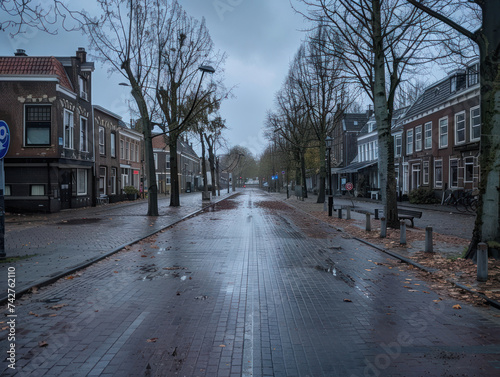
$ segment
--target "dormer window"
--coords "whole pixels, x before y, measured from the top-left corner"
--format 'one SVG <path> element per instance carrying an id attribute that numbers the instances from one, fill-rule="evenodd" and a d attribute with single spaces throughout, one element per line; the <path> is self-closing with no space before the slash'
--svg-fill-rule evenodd
<path id="1" fill-rule="evenodd" d="M 467 72 L 468 78 L 468 85 L 469 87 L 474 85 L 478 83 L 479 81 L 479 64 L 477 63 L 468 68 Z"/>
<path id="2" fill-rule="evenodd" d="M 450 89 L 451 93 L 455 92 L 462 89 L 466 87 L 466 73 L 464 72 L 456 72 L 450 79 Z"/>
<path id="3" fill-rule="evenodd" d="M 80 95 L 81 98 L 87 101 L 89 100 L 88 91 L 88 82 L 86 78 L 81 76 L 79 76 Z"/>

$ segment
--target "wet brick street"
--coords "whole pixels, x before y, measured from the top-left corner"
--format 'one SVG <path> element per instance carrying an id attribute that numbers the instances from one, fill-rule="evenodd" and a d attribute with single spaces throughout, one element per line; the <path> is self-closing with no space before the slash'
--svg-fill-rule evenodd
<path id="1" fill-rule="evenodd" d="M 16 301 L 16 370 L 10 370 L 5 359 L 1 365 L 1 376 L 309 376 L 500 376 L 500 311 L 487 307 L 474 307 L 436 294 L 404 264 L 353 239 L 344 238 L 342 233 L 256 190 L 247 190 L 242 194 L 220 203 L 212 210 L 186 220 L 81 271 Z M 5 356 L 10 343 L 2 336 L 0 348 Z"/>

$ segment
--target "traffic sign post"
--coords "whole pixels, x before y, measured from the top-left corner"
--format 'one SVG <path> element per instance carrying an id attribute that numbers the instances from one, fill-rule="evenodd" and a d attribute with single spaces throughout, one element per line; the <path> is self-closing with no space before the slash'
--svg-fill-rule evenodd
<path id="1" fill-rule="evenodd" d="M 4 197 L 5 189 L 4 158 L 7 154 L 10 143 L 10 131 L 8 126 L 6 122 L 0 119 L 0 260 L 4 260 L 6 258 L 5 245 L 5 199 Z"/>

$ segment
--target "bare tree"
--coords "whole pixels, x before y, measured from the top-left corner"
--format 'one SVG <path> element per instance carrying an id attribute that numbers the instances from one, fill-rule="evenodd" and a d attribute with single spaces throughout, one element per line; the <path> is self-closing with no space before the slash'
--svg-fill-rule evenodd
<path id="1" fill-rule="evenodd" d="M 332 39 L 332 46 L 341 42 L 340 48 L 330 48 L 331 52 L 344 62 L 344 71 L 348 79 L 362 88 L 374 103 L 374 110 L 377 123 L 379 146 L 379 172 L 381 181 L 382 201 L 389 227 L 398 227 L 395 172 L 394 167 L 394 144 L 391 132 L 392 118 L 396 93 L 401 82 L 415 64 L 421 64 L 429 60 L 426 49 L 434 42 L 435 23 L 422 12 L 410 7 L 404 0 L 321 0 L 315 1 L 301 0 L 310 6 L 310 12 L 308 17 L 331 27 L 331 32 L 327 34 Z"/>
<path id="2" fill-rule="evenodd" d="M 411 4 L 445 24 L 450 28 L 467 37 L 478 45 L 480 58 L 480 74 L 481 96 L 480 100 L 482 125 L 481 126 L 480 157 L 481 179 L 479 185 L 479 202 L 473 235 L 466 256 L 468 258 L 475 258 L 479 241 L 497 245 L 500 241 L 500 100 L 500 30 L 498 26 L 498 15 L 500 11 L 500 2 L 494 0 L 444 1 L 434 6 L 414 0 L 406 0 Z M 455 7 L 460 11 L 455 14 L 465 17 L 466 21 L 478 16 L 481 21 L 476 30 L 472 31 L 465 26 L 474 26 L 460 20 L 449 17 L 449 7 Z"/>
<path id="3" fill-rule="evenodd" d="M 301 101 L 307 106 L 309 117 L 309 123 L 315 135 L 319 145 L 318 149 L 320 166 L 320 177 L 319 190 L 317 202 L 322 204 L 325 199 L 326 165 L 325 157 L 326 149 L 325 141 L 328 135 L 332 133 L 333 129 L 338 123 L 341 114 L 348 103 L 346 83 L 341 73 L 343 62 L 328 50 L 333 47 L 326 44 L 331 40 L 328 34 L 328 28 L 321 23 L 307 41 L 298 49 L 290 74 L 290 81 L 300 94 Z M 333 48 L 340 48 L 336 43 Z"/>
<path id="4" fill-rule="evenodd" d="M 163 132 L 168 135 L 168 142 L 170 150 L 171 181 L 172 185 L 170 206 L 180 206 L 177 152 L 177 142 L 182 133 L 188 129 L 189 125 L 188 119 L 198 111 L 203 111 L 203 102 L 218 90 L 224 90 L 221 80 L 216 84 L 213 82 L 199 94 L 202 83 L 203 76 L 207 70 L 203 70 L 200 77 L 199 68 L 209 62 L 216 65 L 213 69 L 219 68 L 225 60 L 225 55 L 215 51 L 213 43 L 204 20 L 199 21 L 188 15 L 175 1 L 171 25 L 172 33 L 161 40 L 160 59 L 157 66 L 157 74 L 158 80 L 161 85 L 157 93 L 157 98 L 165 121 Z M 188 111 L 186 106 L 190 96 L 195 99 L 192 107 Z M 219 97 L 225 97 L 225 93 Z"/>
<path id="5" fill-rule="evenodd" d="M 103 18 L 93 18 L 90 14 L 85 14 L 85 25 L 84 29 L 90 40 L 91 47 L 95 52 L 95 58 L 109 64 L 115 72 L 120 72 L 130 84 L 132 95 L 136 103 L 140 116 L 140 128 L 144 136 L 145 144 L 145 155 L 146 175 L 148 194 L 148 216 L 158 216 L 157 188 L 152 141 L 152 131 L 159 114 L 156 109 L 155 96 L 155 89 L 157 82 L 154 68 L 159 66 L 161 59 L 161 51 L 159 47 L 163 39 L 170 38 L 172 32 L 171 27 L 174 6 L 167 0 L 132 0 L 128 1 L 116 0 L 104 0 L 99 2 Z"/>
<path id="6" fill-rule="evenodd" d="M 47 1 L 43 3 L 33 0 L 2 0 L 0 3 L 0 16 L 2 19 L 0 22 L 0 30 L 9 31 L 11 35 L 15 35 L 26 32 L 26 28 L 34 28 L 52 34 L 57 34 L 60 27 L 67 31 L 79 30 L 84 19 L 81 12 L 72 10 L 68 7 L 67 2 L 58 0 Z"/>

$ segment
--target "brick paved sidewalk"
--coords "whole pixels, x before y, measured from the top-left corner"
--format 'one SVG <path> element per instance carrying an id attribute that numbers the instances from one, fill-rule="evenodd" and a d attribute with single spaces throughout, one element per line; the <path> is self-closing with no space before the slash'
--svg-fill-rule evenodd
<path id="1" fill-rule="evenodd" d="M 18 295 L 32 287 L 45 284 L 69 273 L 74 270 L 90 264 L 108 255 L 121 249 L 125 246 L 150 235 L 198 212 L 210 204 L 201 200 L 201 192 L 181 195 L 181 207 L 169 207 L 169 197 L 159 197 L 159 217 L 146 217 L 148 200 L 142 200 L 64 211 L 55 214 L 7 215 L 5 241 L 7 258 L 22 258 L 12 262 L 0 263 L 0 281 L 7 281 L 7 268 L 16 267 L 17 291 Z M 212 199 L 211 205 L 231 195 L 226 192 L 221 192 L 221 196 Z M 0 294 L 0 303 L 7 299 L 6 291 Z"/>
<path id="2" fill-rule="evenodd" d="M 425 272 L 429 272 L 429 279 L 435 280 L 437 285 L 449 286 L 453 294 L 461 294 L 467 291 L 470 295 L 470 301 L 478 303 L 485 301 L 500 309 L 500 262 L 490 258 L 489 265 L 489 280 L 485 283 L 481 283 L 476 280 L 476 267 L 471 261 L 460 259 L 469 244 L 469 237 L 473 227 L 474 217 L 461 215 L 456 213 L 448 213 L 443 210 L 437 211 L 425 208 L 420 208 L 424 214 L 421 219 L 415 219 L 415 228 L 407 227 L 407 245 L 399 246 L 400 234 L 399 230 L 387 231 L 392 234 L 390 239 L 383 239 L 379 238 L 380 230 L 380 222 L 371 218 L 372 232 L 365 232 L 366 217 L 364 213 L 359 213 L 365 210 L 373 213 L 373 208 L 377 208 L 379 203 L 371 201 L 354 201 L 356 211 L 351 211 L 351 221 L 345 221 L 345 212 L 342 220 L 336 218 L 338 214 L 334 212 L 332 217 L 328 217 L 325 204 L 316 203 L 317 196 L 312 196 L 303 200 L 298 200 L 294 197 L 286 198 L 286 193 L 269 193 L 272 197 L 283 200 L 288 204 L 315 217 L 334 225 L 352 236 L 365 241 L 370 245 L 413 265 Z M 433 253 L 422 253 L 425 249 L 425 227 L 427 223 L 436 224 L 438 229 L 434 226 L 433 241 Z M 335 205 L 349 205 L 350 200 L 335 198 Z M 353 232 L 352 225 L 358 227 Z"/>

